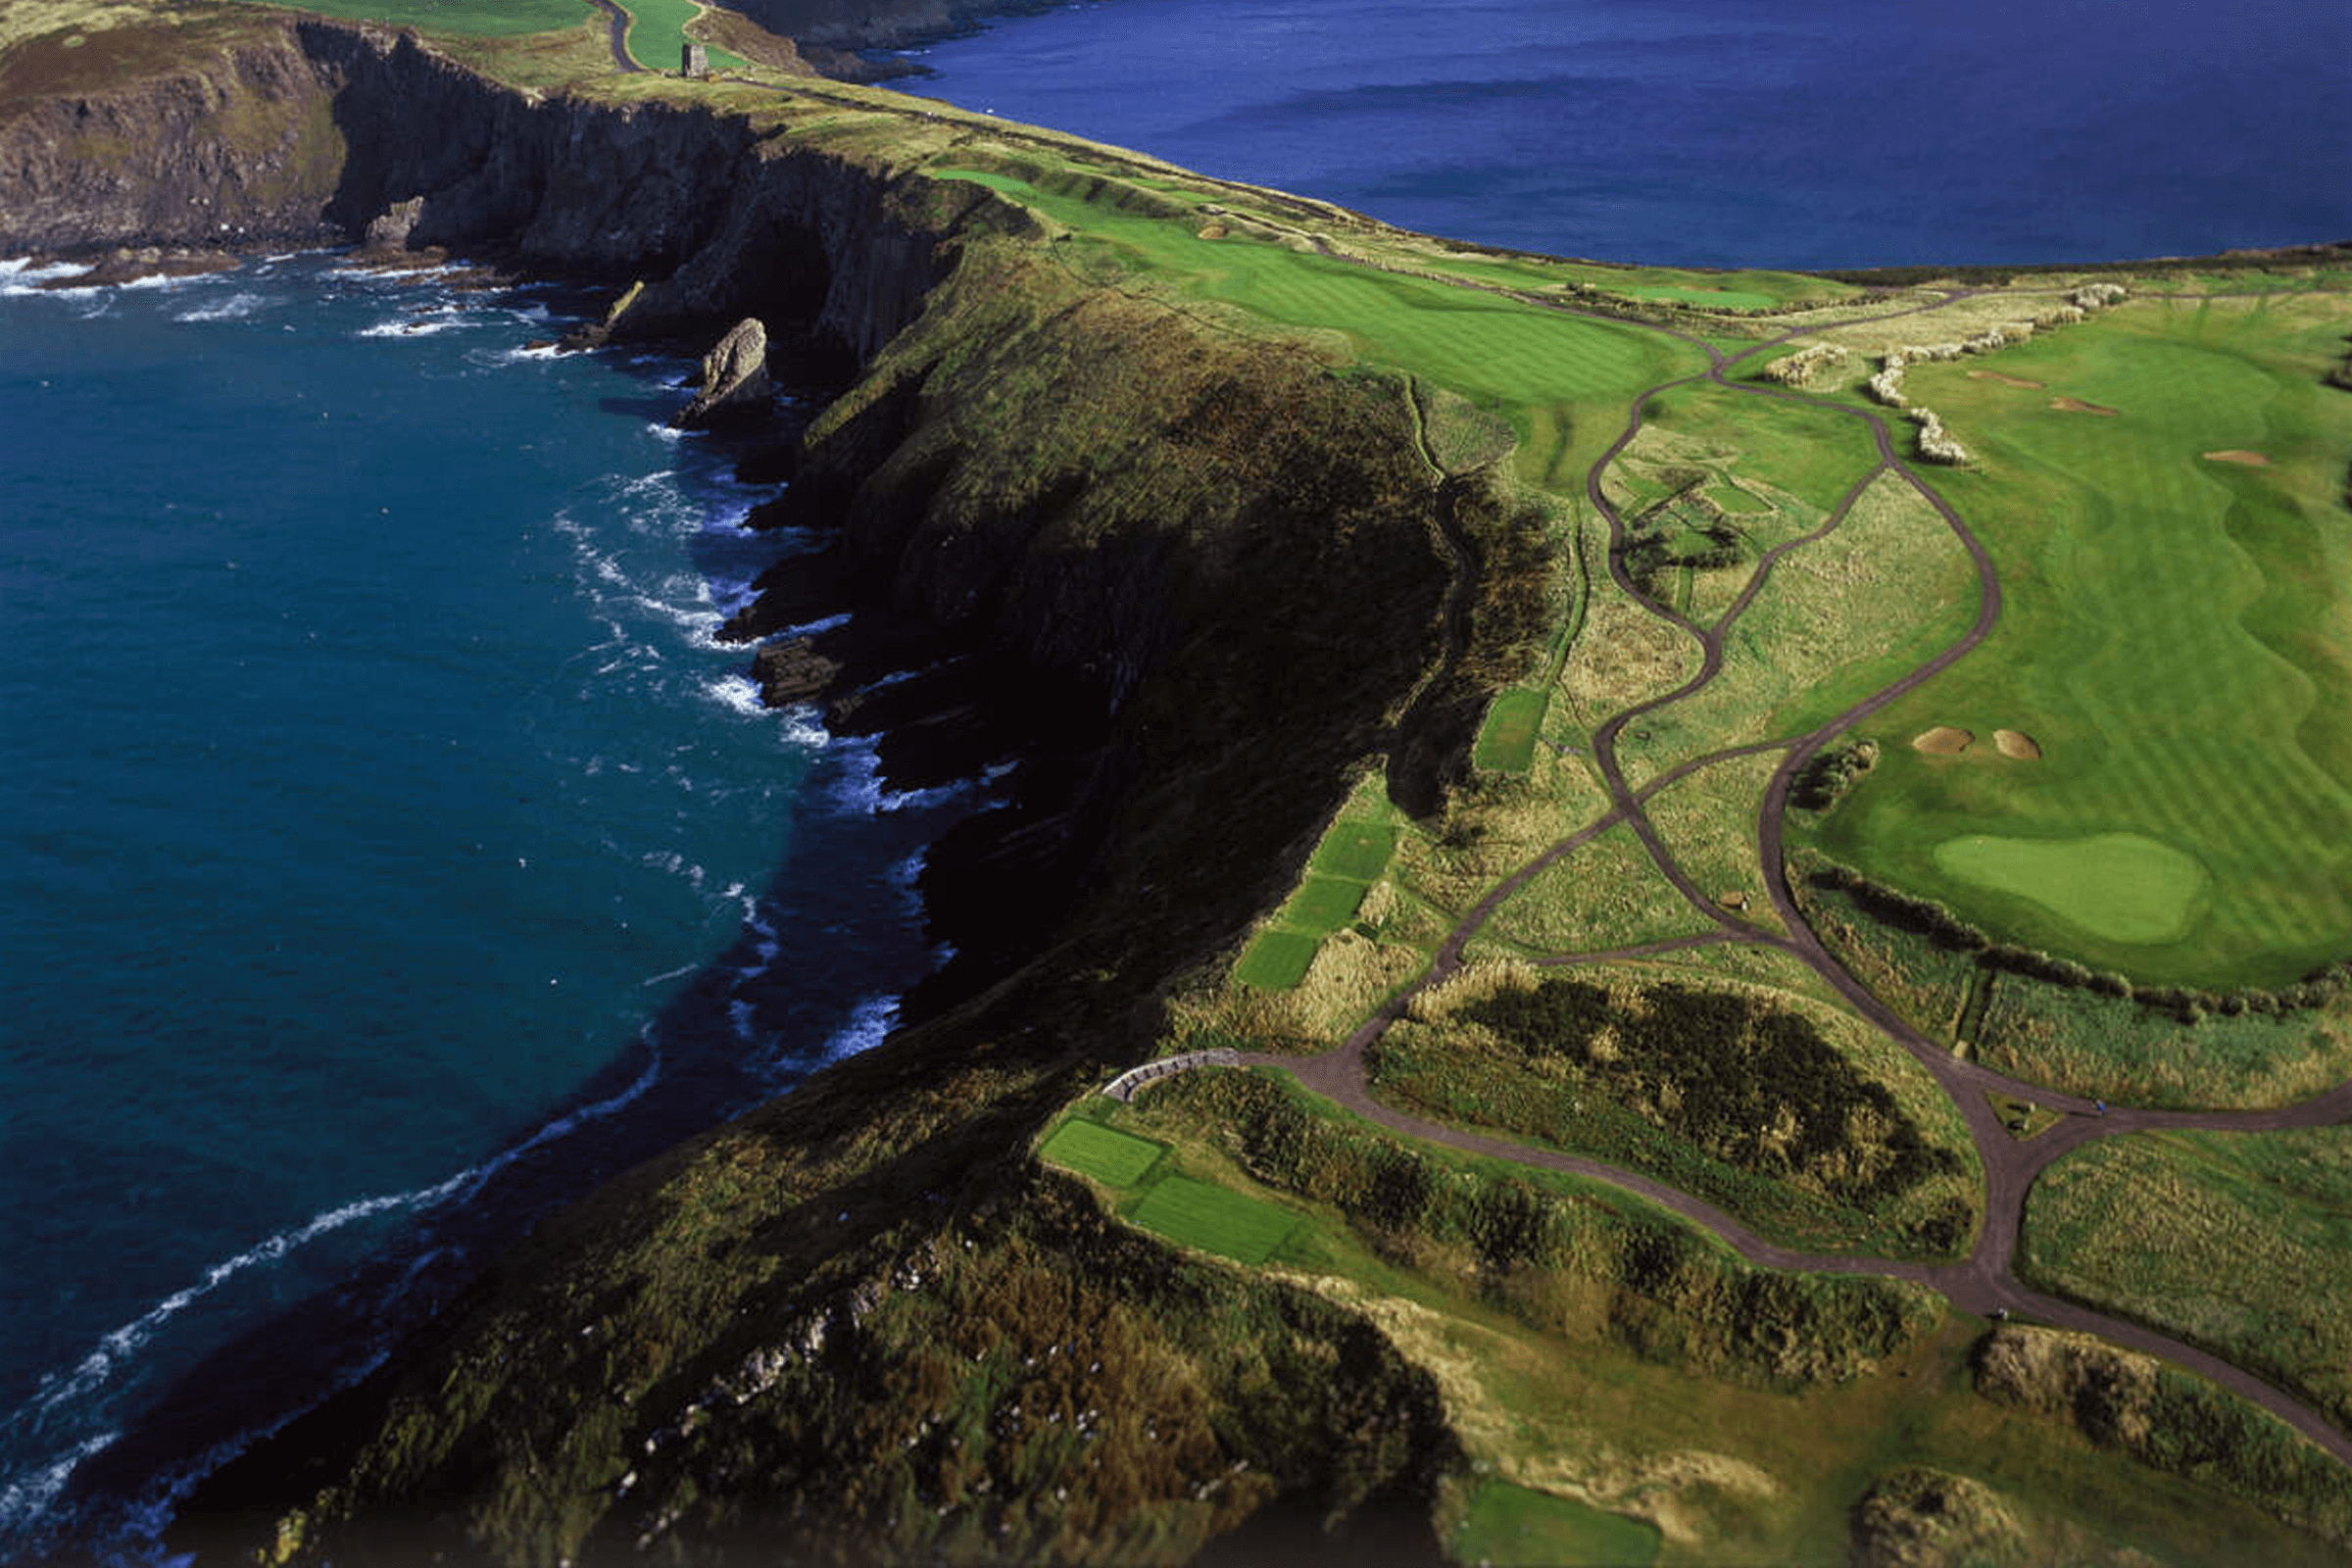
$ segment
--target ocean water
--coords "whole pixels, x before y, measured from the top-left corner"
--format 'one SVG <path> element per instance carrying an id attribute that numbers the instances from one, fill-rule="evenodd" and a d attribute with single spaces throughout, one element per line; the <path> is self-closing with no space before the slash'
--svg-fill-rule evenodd
<path id="1" fill-rule="evenodd" d="M 721 451 L 662 429 L 689 364 L 525 351 L 558 330 L 546 294 L 462 294 L 446 279 L 389 280 L 305 255 L 173 284 L 42 294 L 20 263 L 0 276 L 0 1561 L 69 1539 L 133 1540 L 149 1503 L 219 1449 L 369 1364 L 389 1334 L 554 1201 L 880 1036 L 902 992 L 932 965 L 911 885 L 923 846 L 975 796 L 885 797 L 867 745 L 831 740 L 808 712 L 760 710 L 741 651 L 710 637 L 758 572 L 808 543 L 740 528 L 753 502 Z M 82 1496 L 110 1463 L 145 1479 Z"/>
<path id="2" fill-rule="evenodd" d="M 1551 254 L 1655 264 L 1815 268 L 2130 258 L 2352 239 L 2352 8 L 2337 0 L 1989 0 L 1962 6 L 1881 6 L 1853 0 L 1091 0 L 1039 15 L 1004 20 L 915 55 L 937 74 L 905 85 L 956 103 L 1146 151 L 1213 174 L 1312 194 L 1417 230 Z"/>

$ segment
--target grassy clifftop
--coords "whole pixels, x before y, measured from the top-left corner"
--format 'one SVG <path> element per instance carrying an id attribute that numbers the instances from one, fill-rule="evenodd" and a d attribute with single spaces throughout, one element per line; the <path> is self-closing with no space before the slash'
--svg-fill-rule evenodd
<path id="1" fill-rule="evenodd" d="M 421 200 L 416 238 L 633 282 L 618 333 L 702 332 L 749 312 L 800 322 L 855 358 L 856 380 L 808 431 L 786 511 L 833 530 L 858 593 L 977 647 L 1057 729 L 1049 782 L 936 855 L 931 906 L 966 950 L 959 1000 L 774 1103 L 626 1176 L 535 1235 L 379 1373 L 221 1473 L 191 1501 L 185 1539 L 278 1560 L 815 1557 L 1174 1557 L 1344 1535 L 1422 1553 L 1523 1517 L 1696 1558 L 1837 1556 L 1866 1497 L 1869 1547 L 1944 1495 L 2083 1559 L 2320 1557 L 2341 1543 L 2340 1466 L 2204 1385 L 2127 1446 L 2053 1396 L 2001 1403 L 1972 1368 L 1994 1295 L 2030 1181 L 1974 1072 L 1929 1040 L 2082 1037 L 2065 1012 L 1943 949 L 1885 958 L 1787 892 L 1776 791 L 1875 694 L 1924 672 L 1893 729 L 1796 823 L 1827 842 L 1879 823 L 1882 857 L 1906 846 L 1889 782 L 1981 768 L 2016 801 L 2076 765 L 2057 710 L 1945 712 L 1941 660 L 2033 662 L 2037 613 L 1995 613 L 1994 582 L 2045 586 L 2022 494 L 2076 493 L 2034 464 L 2098 432 L 2067 400 L 1999 401 L 2075 355 L 2139 354 L 2152 312 L 2069 305 L 2070 276 L 1973 289 L 1603 268 L 1402 235 L 1349 212 L 928 102 L 796 76 L 702 83 L 614 73 L 596 26 L 417 42 L 246 10 L 190 7 L 104 44 L 131 68 L 74 76 L 115 160 L 7 160 L 74 246 L 156 238 L 198 177 L 171 141 L 227 150 L 205 195 L 267 223 L 347 233 L 391 203 Z M 2125 444 L 2299 519 L 2331 518 L 2345 418 L 2312 371 L 2344 320 L 2344 275 L 2319 256 L 2282 270 L 2245 349 L 2279 376 L 2288 415 L 2259 451 L 2188 407 Z M 1122 1111 L 1086 1099 L 1113 1068 L 1184 1047 L 1282 1055 L 1304 1088 L 1200 1079 Z M 1032 1154 L 1072 1109 L 1170 1164 L 1088 1187 Z M 0 58 L 0 137 L 74 113 L 22 67 L 99 46 L 36 28 Z M 2341 1010 L 2320 987 L 2295 1037 L 2317 1075 L 2343 1069 Z M 1897 392 L 1906 354 L 1980 466 L 1927 481 L 1952 435 Z M 1449 1074 L 1411 1116 L 1371 1094 L 1411 1049 Z M 2260 1463 L 2144 1468 L 2187 1442 L 2242 1428 Z M 1533 995 L 1597 998 L 1578 1033 L 1502 1027 Z M 2003 1079 L 2029 1136 L 2085 1105 Z M 2029 338 L 2039 320 L 2073 333 L 2026 360 L 1970 360 Z M 1809 1275 L 1735 1231 L 1819 1246 Z M 2079 1091 L 2146 1082 L 2096 1052 Z M 1680 1188 L 1584 1172 L 1589 1155 L 1636 1164 Z M 2151 287 L 2216 295 L 2226 283 L 2169 269 Z M 740 629 L 789 623 L 785 584 Z M 1219 1223 L 1264 1225 L 1219 1262 Z"/>

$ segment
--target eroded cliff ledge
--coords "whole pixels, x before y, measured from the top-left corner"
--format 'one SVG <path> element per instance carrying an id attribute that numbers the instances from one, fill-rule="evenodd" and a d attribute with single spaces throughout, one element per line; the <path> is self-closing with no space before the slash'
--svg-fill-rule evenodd
<path id="1" fill-rule="evenodd" d="M 808 434 L 791 520 L 838 530 L 853 591 L 984 650 L 1057 718 L 1052 780 L 941 854 L 958 872 L 930 890 L 949 930 L 1017 936 L 975 942 L 961 1001 L 755 1113 L 631 1174 L 543 1229 L 379 1372 L 214 1478 L 178 1527 L 187 1542 L 318 1560 L 407 1560 L 419 1549 L 529 1562 L 658 1549 L 680 1561 L 789 1547 L 799 1557 L 1129 1553 L 1174 1558 L 1239 1531 L 1348 1529 L 1398 1507 L 1425 1544 L 1428 1489 L 1455 1452 L 1433 1388 L 1361 1321 L 1302 1292 L 1197 1262 L 1104 1223 L 1028 1156 L 1028 1140 L 1077 1088 L 1149 1050 L 1166 988 L 1229 948 L 1291 876 L 1356 767 L 1386 753 L 1401 799 L 1432 798 L 1460 759 L 1485 682 L 1527 637 L 1530 533 L 1484 479 L 1437 473 L 1416 447 L 1407 387 L 1330 347 L 1250 330 L 1068 265 L 1028 211 L 937 165 L 1018 156 L 1015 132 L 908 101 L 827 86 L 775 94 L 630 80 L 559 95 L 505 88 L 384 29 L 197 12 L 173 40 L 0 64 L 0 251 L 350 239 L 393 205 L 421 200 L 408 239 L 568 274 L 646 282 L 621 332 L 710 332 L 743 316 L 803 323 L 863 368 Z M 1082 1410 L 1109 1447 L 1064 1442 Z M 1057 1410 L 1052 1435 L 1004 1409 Z"/>

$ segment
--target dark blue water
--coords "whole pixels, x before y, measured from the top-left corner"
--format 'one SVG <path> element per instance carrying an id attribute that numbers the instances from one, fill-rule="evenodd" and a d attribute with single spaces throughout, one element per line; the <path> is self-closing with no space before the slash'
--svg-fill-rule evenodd
<path id="1" fill-rule="evenodd" d="M 525 353 L 556 329 L 531 295 L 495 298 L 332 270 L 324 258 L 290 258 L 174 286 L 34 294 L 20 271 L 0 281 L 0 1560 L 66 1529 L 121 1529 L 121 1516 L 72 1518 L 75 1461 L 86 1471 L 206 1354 L 362 1268 L 357 1297 L 208 1392 L 182 1462 L 366 1363 L 395 1322 L 550 1201 L 879 1036 L 898 994 L 931 965 L 909 885 L 921 847 L 961 807 L 956 799 L 884 799 L 866 747 L 830 741 L 808 715 L 760 710 L 737 651 L 710 639 L 755 573 L 807 544 L 740 529 L 757 494 L 731 482 L 726 456 L 661 431 L 685 365 Z"/>
<path id="2" fill-rule="evenodd" d="M 2125 258 L 2352 238 L 2352 13 L 2342 0 L 1984 0 L 1974 5 L 1909 6 L 1820 0 L 1102 0 L 1001 23 L 919 55 L 938 74 L 913 90 L 1146 151 L 1216 174 L 1316 195 L 1417 230 L 1546 253 L 1647 263 L 1808 268 Z"/>

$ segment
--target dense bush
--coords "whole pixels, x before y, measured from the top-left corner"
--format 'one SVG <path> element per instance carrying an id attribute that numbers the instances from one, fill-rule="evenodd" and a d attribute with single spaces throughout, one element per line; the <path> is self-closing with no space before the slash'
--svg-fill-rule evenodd
<path id="1" fill-rule="evenodd" d="M 1826 811 L 1859 779 L 1875 765 L 1881 753 L 1875 741 L 1864 739 L 1840 748 L 1824 751 L 1812 758 L 1796 775 L 1790 797 L 1793 804 L 1811 810 Z"/>
<path id="2" fill-rule="evenodd" d="M 1647 988 L 1631 1005 L 1581 980 L 1548 980 L 1530 990 L 1504 990 L 1462 1008 L 1461 1016 L 1490 1029 L 1533 1057 L 1564 1058 L 1583 1080 L 1675 1135 L 1743 1171 L 1797 1176 L 1840 1200 L 1867 1207 L 1957 1167 L 1949 1152 L 1930 1147 L 1885 1086 L 1863 1076 L 1806 1018 L 1735 992 L 1701 990 L 1671 984 Z M 1854 1157 L 1864 1142 L 1876 1146 L 1869 1157 Z"/>

